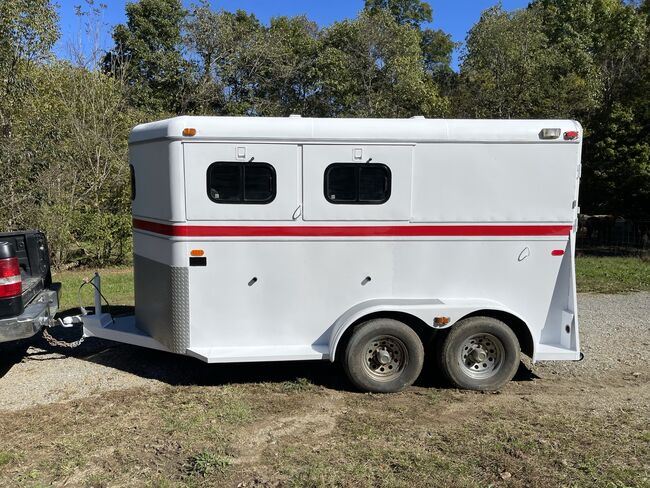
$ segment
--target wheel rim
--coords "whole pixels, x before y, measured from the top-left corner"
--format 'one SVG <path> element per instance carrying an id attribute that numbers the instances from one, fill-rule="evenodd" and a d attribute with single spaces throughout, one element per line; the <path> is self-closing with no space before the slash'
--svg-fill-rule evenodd
<path id="1" fill-rule="evenodd" d="M 462 370 L 469 376 L 476 379 L 483 379 L 490 378 L 498 374 L 502 367 L 505 356 L 505 350 L 502 342 L 498 338 L 491 334 L 484 333 L 470 336 L 462 343 L 458 352 L 458 360 Z"/>
<path id="2" fill-rule="evenodd" d="M 367 373 L 375 379 L 379 381 L 390 381 L 401 375 L 408 363 L 409 359 L 408 351 L 403 341 L 394 336 L 382 335 L 374 338 L 366 343 L 363 365 Z"/>

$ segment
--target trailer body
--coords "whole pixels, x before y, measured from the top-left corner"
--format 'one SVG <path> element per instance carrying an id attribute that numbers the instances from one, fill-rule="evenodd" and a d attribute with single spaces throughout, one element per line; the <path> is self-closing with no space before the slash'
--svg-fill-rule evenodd
<path id="1" fill-rule="evenodd" d="M 206 362 L 232 362 L 317 359 L 334 360 L 342 352 L 337 348 L 352 326 L 370 317 L 392 317 L 425 329 L 445 329 L 470 316 L 485 315 L 501 319 L 515 330 L 522 348 L 534 361 L 580 359 L 574 260 L 582 128 L 571 120 L 537 120 L 315 119 L 292 116 L 285 118 L 216 117 L 180 117 L 137 126 L 129 139 L 133 190 L 135 318 L 120 320 L 85 321 L 86 333 L 197 357 Z"/>

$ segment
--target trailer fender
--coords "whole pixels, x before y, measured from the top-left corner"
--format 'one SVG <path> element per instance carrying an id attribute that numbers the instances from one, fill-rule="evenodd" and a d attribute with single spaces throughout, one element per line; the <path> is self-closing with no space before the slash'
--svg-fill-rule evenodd
<path id="1" fill-rule="evenodd" d="M 394 312 L 407 314 L 418 319 L 427 326 L 433 329 L 444 329 L 449 328 L 463 318 L 479 311 L 488 311 L 504 313 L 515 317 L 525 324 L 527 324 L 526 320 L 516 313 L 497 301 L 481 299 L 374 299 L 358 303 L 349 309 L 336 320 L 331 328 L 329 346 L 329 359 L 333 362 L 336 358 L 336 350 L 345 333 L 349 328 L 369 315 Z M 435 317 L 449 317 L 449 322 L 443 326 L 434 325 Z"/>

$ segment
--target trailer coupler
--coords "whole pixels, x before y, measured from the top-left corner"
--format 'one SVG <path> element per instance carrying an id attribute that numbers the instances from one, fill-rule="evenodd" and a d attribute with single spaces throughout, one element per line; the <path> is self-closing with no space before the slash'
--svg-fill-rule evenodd
<path id="1" fill-rule="evenodd" d="M 82 330 L 82 336 L 75 341 L 71 342 L 64 341 L 54 338 L 46 329 L 60 326 L 67 329 L 80 324 L 83 326 L 85 321 L 88 316 L 86 310 L 81 303 L 79 305 L 82 312 L 80 315 L 69 316 L 56 319 L 49 313 L 42 332 L 43 338 L 51 345 L 56 347 L 71 348 L 77 347 L 84 342 L 86 338 L 90 336 L 86 331 L 84 326 Z M 87 284 L 91 284 L 95 289 L 95 315 L 101 318 L 101 300 L 102 296 L 100 286 L 100 275 L 96 272 L 91 280 L 84 280 L 80 288 Z M 108 317 L 112 322 L 110 315 L 106 314 Z"/>

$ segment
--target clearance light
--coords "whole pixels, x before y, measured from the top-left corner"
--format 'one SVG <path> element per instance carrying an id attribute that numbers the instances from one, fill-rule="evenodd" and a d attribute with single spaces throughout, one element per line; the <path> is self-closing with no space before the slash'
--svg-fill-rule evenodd
<path id="1" fill-rule="evenodd" d="M 197 131 L 195 128 L 185 128 L 183 131 L 183 136 L 190 137 L 192 137 L 196 135 Z"/>
<path id="2" fill-rule="evenodd" d="M 539 135 L 540 139 L 549 140 L 553 139 L 557 139 L 560 137 L 561 133 L 561 129 L 559 128 L 543 128 Z"/>
<path id="3" fill-rule="evenodd" d="M 553 250 L 551 253 L 552 256 L 563 256 L 565 253 L 565 251 L 563 250 Z"/>
<path id="4" fill-rule="evenodd" d="M 195 250 L 191 250 L 190 255 L 193 257 L 200 257 L 204 256 L 205 253 L 204 250 L 196 249 Z"/>
<path id="5" fill-rule="evenodd" d="M 564 133 L 564 139 L 567 140 L 574 140 L 578 138 L 579 136 L 579 132 L 577 131 L 568 131 Z"/>
<path id="6" fill-rule="evenodd" d="M 434 325 L 437 326 L 443 326 L 449 324 L 450 320 L 450 317 L 447 317 L 444 316 L 440 317 L 435 317 L 434 320 Z"/>

